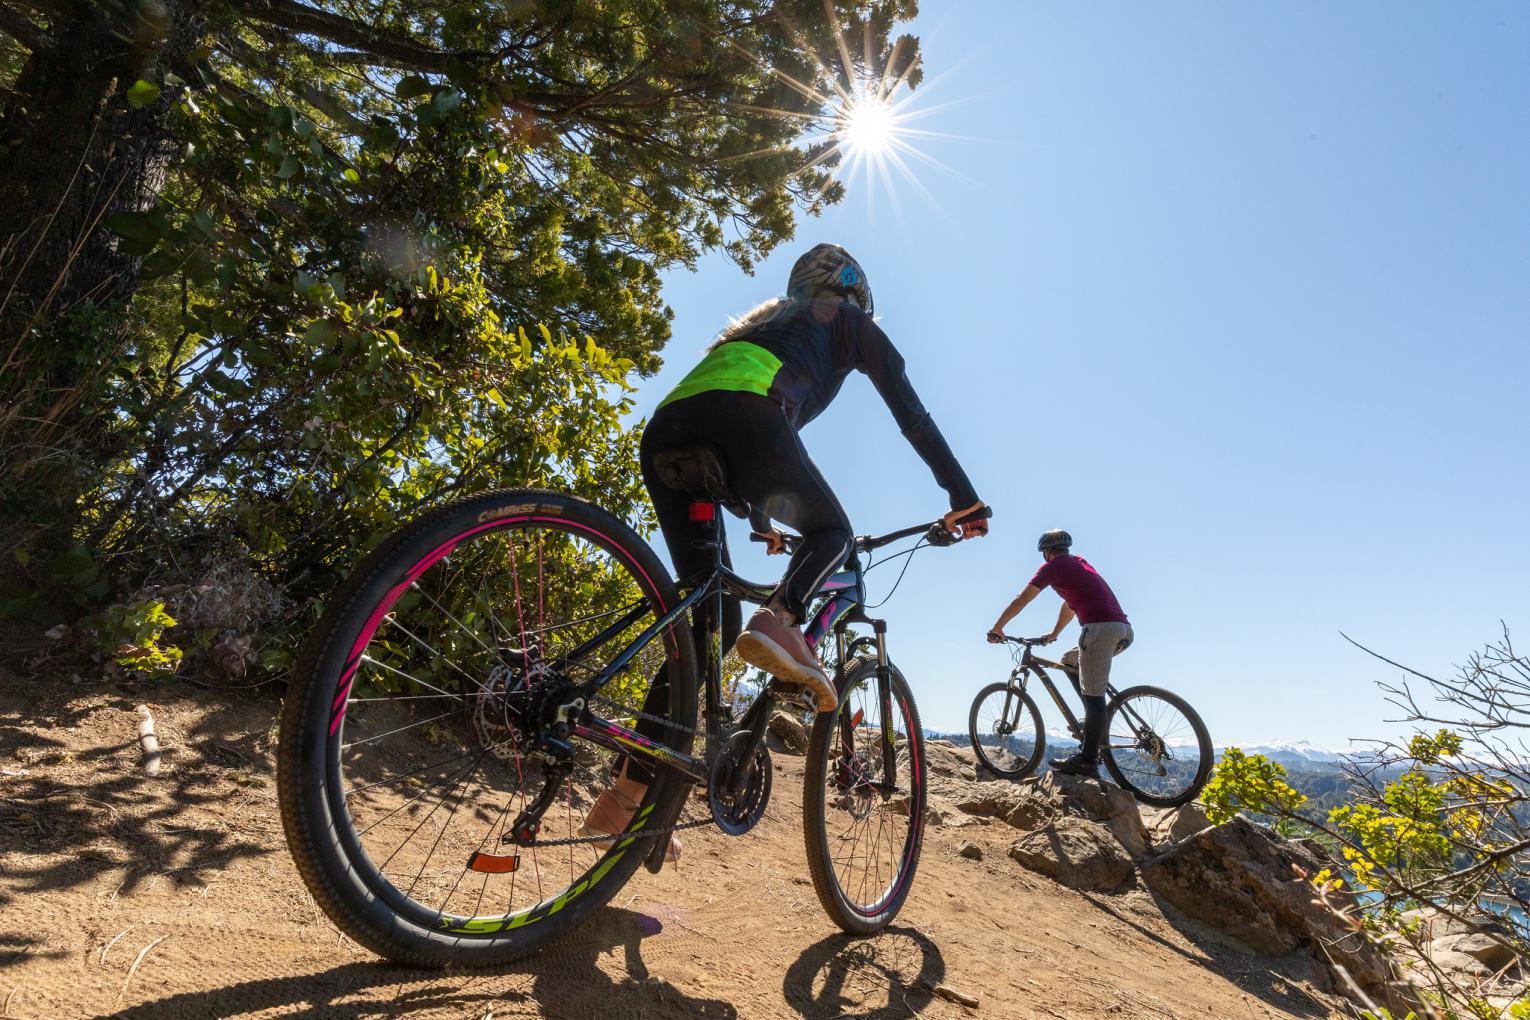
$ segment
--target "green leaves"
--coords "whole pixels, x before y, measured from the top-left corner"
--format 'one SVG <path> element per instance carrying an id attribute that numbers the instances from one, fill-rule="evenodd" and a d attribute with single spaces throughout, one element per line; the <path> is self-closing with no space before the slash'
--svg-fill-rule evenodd
<path id="1" fill-rule="evenodd" d="M 140 79 L 127 89 L 126 96 L 130 106 L 135 109 L 140 109 L 154 103 L 159 97 L 161 93 L 160 85 Z"/>
<path id="2" fill-rule="evenodd" d="M 1226 821 L 1242 810 L 1277 816 L 1296 813 L 1308 799 L 1288 784 L 1284 767 L 1259 755 L 1250 755 L 1237 748 L 1228 748 L 1216 766 L 1200 798 L 1207 807 L 1207 818 L 1215 823 Z"/>
<path id="3" fill-rule="evenodd" d="M 409 100 L 430 93 L 432 86 L 426 79 L 417 75 L 406 75 L 400 78 L 393 93 L 401 100 Z"/>
<path id="4" fill-rule="evenodd" d="M 335 328 L 330 322 L 321 319 L 313 322 L 304 330 L 303 338 L 306 343 L 316 347 L 327 347 L 335 337 Z"/>

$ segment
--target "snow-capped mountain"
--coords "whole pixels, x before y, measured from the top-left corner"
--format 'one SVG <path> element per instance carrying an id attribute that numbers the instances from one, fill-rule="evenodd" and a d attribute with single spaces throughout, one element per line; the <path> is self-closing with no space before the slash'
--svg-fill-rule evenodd
<path id="1" fill-rule="evenodd" d="M 1319 747 L 1305 740 L 1287 741 L 1278 740 L 1264 745 L 1238 745 L 1241 750 L 1248 754 L 1257 754 L 1290 768 L 1295 767 L 1309 767 L 1339 764 L 1342 760 L 1341 753 Z M 1217 748 L 1219 758 L 1223 749 Z"/>

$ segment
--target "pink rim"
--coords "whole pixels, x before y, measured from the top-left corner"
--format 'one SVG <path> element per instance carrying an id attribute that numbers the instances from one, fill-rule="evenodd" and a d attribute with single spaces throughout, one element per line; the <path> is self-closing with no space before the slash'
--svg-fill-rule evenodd
<path id="1" fill-rule="evenodd" d="M 382 598 L 367 619 L 349 653 L 338 684 L 338 692 L 332 705 L 329 735 L 333 738 L 343 721 L 348 698 L 363 650 L 369 645 L 384 618 L 406 589 L 426 571 L 465 540 L 492 529 L 525 522 L 547 523 L 580 530 L 594 536 L 626 565 L 640 575 L 659 607 L 659 616 L 668 611 L 648 573 L 630 556 L 622 545 L 603 532 L 564 518 L 532 514 L 526 516 L 502 518 L 471 528 L 447 540 L 426 554 L 405 572 L 404 578 Z"/>

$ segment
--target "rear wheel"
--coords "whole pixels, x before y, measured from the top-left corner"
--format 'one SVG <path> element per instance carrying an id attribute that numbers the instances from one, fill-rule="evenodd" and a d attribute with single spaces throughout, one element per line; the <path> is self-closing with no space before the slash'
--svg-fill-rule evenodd
<path id="1" fill-rule="evenodd" d="M 1146 804 L 1168 807 L 1177 806 L 1192 800 L 1204 787 L 1215 759 L 1208 730 L 1194 709 L 1178 695 L 1156 687 L 1138 686 L 1121 691 L 1110 704 L 1107 741 L 1103 753 L 1104 762 L 1114 779 Z"/>
<path id="2" fill-rule="evenodd" d="M 653 782 L 624 832 L 606 846 L 580 840 L 579 828 L 593 800 L 612 784 L 613 755 L 560 729 L 557 713 L 575 689 L 679 600 L 673 582 L 647 545 L 616 517 L 577 499 L 543 492 L 503 491 L 476 496 L 429 512 L 400 530 L 360 564 L 337 592 L 299 657 L 283 711 L 278 787 L 288 845 L 315 900 L 345 933 L 379 954 L 411 965 L 495 965 L 520 957 L 568 931 L 615 894 L 654 844 L 642 834 L 671 824 L 686 791 L 667 773 Z M 646 645 L 602 692 L 594 711 L 607 718 L 633 720 L 661 666 L 669 677 L 668 719 L 650 735 L 678 751 L 689 751 L 696 714 L 694 647 L 682 621 Z"/>
<path id="3" fill-rule="evenodd" d="M 990 685 L 979 692 L 969 712 L 969 736 L 979 763 L 998 776 L 1016 781 L 1030 775 L 1039 767 L 1045 750 L 1045 739 L 1038 708 L 1028 695 L 1010 683 L 1001 682 Z"/>
<path id="4" fill-rule="evenodd" d="M 921 727 L 913 697 L 900 671 L 891 668 L 890 706 L 884 708 L 873 659 L 855 659 L 845 665 L 837 709 L 816 716 L 809 744 L 804 785 L 804 824 L 808 863 L 819 900 L 832 920 L 848 933 L 869 934 L 882 930 L 896 917 L 911 888 L 921 849 L 927 796 Z M 884 741 L 891 740 L 891 772 L 884 751 Z"/>

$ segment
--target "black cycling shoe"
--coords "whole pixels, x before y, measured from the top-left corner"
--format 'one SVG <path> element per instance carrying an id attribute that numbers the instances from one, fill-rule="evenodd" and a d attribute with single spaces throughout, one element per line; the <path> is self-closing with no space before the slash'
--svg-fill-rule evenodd
<path id="1" fill-rule="evenodd" d="M 1051 759 L 1049 763 L 1053 771 L 1064 774 L 1096 778 L 1099 765 L 1098 760 L 1090 760 L 1080 753 L 1076 753 L 1065 759 Z"/>

